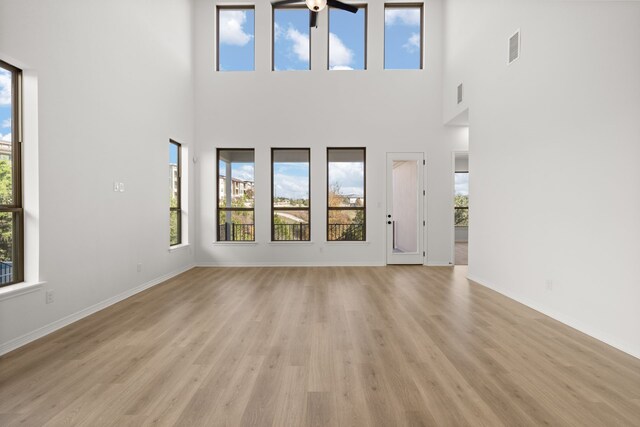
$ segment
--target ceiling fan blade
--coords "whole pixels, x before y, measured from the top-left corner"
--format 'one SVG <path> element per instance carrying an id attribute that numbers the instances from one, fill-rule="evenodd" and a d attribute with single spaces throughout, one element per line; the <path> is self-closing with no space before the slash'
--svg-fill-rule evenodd
<path id="1" fill-rule="evenodd" d="M 296 3 L 302 3 L 305 1 L 303 0 L 279 0 L 271 3 L 274 7 L 286 5 Z"/>
<path id="2" fill-rule="evenodd" d="M 327 0 L 327 5 L 328 5 L 335 8 L 344 10 L 353 13 L 357 13 L 358 9 L 358 8 L 352 5 L 346 4 L 338 0 Z"/>
<path id="3" fill-rule="evenodd" d="M 317 29 L 317 20 L 318 12 L 312 11 L 310 11 L 310 27 L 316 27 Z"/>

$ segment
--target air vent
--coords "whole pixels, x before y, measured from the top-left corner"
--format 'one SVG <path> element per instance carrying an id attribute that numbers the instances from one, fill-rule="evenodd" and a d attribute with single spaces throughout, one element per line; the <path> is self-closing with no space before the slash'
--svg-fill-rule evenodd
<path id="1" fill-rule="evenodd" d="M 519 58 L 520 52 L 520 30 L 517 30 L 509 39 L 509 64 L 510 64 Z"/>
<path id="2" fill-rule="evenodd" d="M 463 99 L 463 85 L 462 83 L 457 86 L 457 102 L 458 104 L 462 103 Z"/>

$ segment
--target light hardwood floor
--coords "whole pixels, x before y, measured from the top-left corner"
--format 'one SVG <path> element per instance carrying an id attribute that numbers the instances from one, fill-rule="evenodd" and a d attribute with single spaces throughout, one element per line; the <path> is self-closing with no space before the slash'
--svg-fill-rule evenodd
<path id="1" fill-rule="evenodd" d="M 465 279 L 466 268 L 390 267 L 370 268 L 197 268 L 100 312 L 18 350 L 0 359 L 0 426 L 38 426 L 135 426 L 158 425 L 207 426 L 228 425 L 325 426 L 482 425 L 486 426 L 555 425 L 589 426 L 640 425 L 640 361 Z"/>

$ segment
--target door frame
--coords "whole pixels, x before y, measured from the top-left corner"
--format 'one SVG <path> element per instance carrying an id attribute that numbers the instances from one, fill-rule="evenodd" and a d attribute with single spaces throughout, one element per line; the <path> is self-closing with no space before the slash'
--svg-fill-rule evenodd
<path id="1" fill-rule="evenodd" d="M 426 175 L 426 160 L 424 152 L 387 152 L 385 160 L 385 187 L 386 201 L 384 222 L 385 230 L 385 261 L 387 265 L 409 264 L 418 265 L 422 265 L 426 264 L 425 234 L 426 228 L 425 211 L 426 213 L 426 187 L 425 183 Z M 390 240 L 393 239 L 393 234 L 388 223 L 392 211 L 393 193 L 392 169 L 394 160 L 414 160 L 418 162 L 418 174 L 416 194 L 418 211 L 417 218 L 417 252 L 409 254 L 393 254 Z"/>

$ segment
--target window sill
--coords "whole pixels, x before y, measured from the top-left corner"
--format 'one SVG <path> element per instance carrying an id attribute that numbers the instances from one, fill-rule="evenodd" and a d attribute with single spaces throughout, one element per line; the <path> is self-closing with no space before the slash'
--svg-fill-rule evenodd
<path id="1" fill-rule="evenodd" d="M 215 241 L 214 240 L 213 245 L 227 246 L 225 245 L 241 245 L 239 246 L 246 245 L 250 245 L 248 246 L 254 245 L 258 245 L 258 243 L 254 241 Z"/>
<path id="2" fill-rule="evenodd" d="M 170 252 L 172 252 L 177 251 L 181 249 L 186 248 L 190 246 L 189 243 L 178 244 L 180 245 L 170 246 L 168 250 Z"/>
<path id="3" fill-rule="evenodd" d="M 22 282 L 0 288 L 0 301 L 9 299 L 38 291 L 43 288 L 46 282 Z"/>
<path id="4" fill-rule="evenodd" d="M 329 245 L 335 245 L 339 246 L 346 245 L 370 245 L 371 241 L 325 241 L 324 244 Z"/>
<path id="5" fill-rule="evenodd" d="M 312 245 L 315 243 L 312 241 L 271 241 L 267 243 L 270 245 Z"/>

